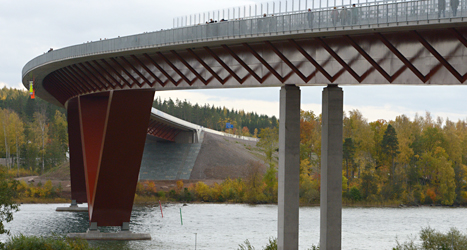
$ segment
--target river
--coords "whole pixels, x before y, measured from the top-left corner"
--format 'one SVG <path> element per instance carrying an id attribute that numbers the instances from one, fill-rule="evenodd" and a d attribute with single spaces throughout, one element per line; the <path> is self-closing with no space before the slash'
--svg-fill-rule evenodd
<path id="1" fill-rule="evenodd" d="M 267 243 L 269 238 L 277 236 L 277 205 L 258 205 L 254 206 L 239 204 L 189 204 L 185 207 L 180 204 L 165 204 L 163 208 L 163 219 L 159 206 L 136 206 L 133 210 L 130 227 L 133 232 L 151 233 L 152 241 L 114 242 L 90 242 L 95 246 L 99 246 L 103 249 L 172 249 L 176 250 L 195 249 L 203 250 L 235 249 L 247 239 L 257 250 L 261 250 Z M 425 207 L 416 207 L 412 208 L 343 208 L 343 232 L 342 249 L 392 249 L 396 244 L 396 239 L 403 242 L 418 235 L 421 228 L 429 226 L 438 230 L 445 232 L 453 226 L 465 233 L 467 232 L 467 208 Z M 35 235 L 63 235 L 70 232 L 85 232 L 88 225 L 88 213 L 77 213 L 55 212 L 55 208 L 59 206 L 68 206 L 68 204 L 25 204 L 20 206 L 20 211 L 14 214 L 14 220 L 5 226 L 14 234 Z M 307 250 L 313 244 L 317 245 L 319 241 L 319 207 L 301 207 L 300 212 L 300 249 Z M 4 242 L 8 236 L 0 234 L 0 241 Z M 102 230 L 109 231 L 117 229 L 110 227 Z"/>

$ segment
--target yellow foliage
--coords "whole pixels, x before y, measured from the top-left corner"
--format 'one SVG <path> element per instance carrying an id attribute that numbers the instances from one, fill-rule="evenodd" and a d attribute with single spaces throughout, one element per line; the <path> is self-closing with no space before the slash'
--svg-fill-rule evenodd
<path id="1" fill-rule="evenodd" d="M 183 188 L 184 184 L 182 180 L 178 180 L 176 183 L 176 193 L 179 194 Z"/>
<path id="2" fill-rule="evenodd" d="M 342 179 L 342 192 L 343 192 L 347 191 L 347 187 L 348 187 L 347 183 L 347 179 L 343 174 Z"/>
<path id="3" fill-rule="evenodd" d="M 211 192 L 209 186 L 202 182 L 198 182 L 195 187 L 195 191 L 198 197 L 203 201 L 210 201 L 211 196 Z"/>

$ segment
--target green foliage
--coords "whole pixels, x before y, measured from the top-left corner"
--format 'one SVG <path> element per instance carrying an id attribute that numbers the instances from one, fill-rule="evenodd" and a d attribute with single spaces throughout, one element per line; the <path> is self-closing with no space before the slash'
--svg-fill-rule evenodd
<path id="1" fill-rule="evenodd" d="M 386 201 L 401 202 L 413 205 L 419 204 L 462 205 L 467 204 L 467 157 L 463 157 L 467 154 L 467 121 L 454 122 L 447 120 L 443 127 L 443 121 L 439 118 L 435 121 L 428 112 L 425 117 L 416 116 L 412 121 L 404 115 L 396 117 L 395 121 L 379 120 L 369 123 L 364 119 L 358 111 L 351 111 L 348 116 L 344 116 L 344 139 L 343 158 L 344 174 L 348 180 L 347 186 L 349 190 L 344 194 L 348 200 L 353 202 L 359 199 L 356 190 L 352 195 L 350 189 L 354 187 L 360 191 L 360 202 L 381 202 Z"/>
<path id="2" fill-rule="evenodd" d="M 277 171 L 276 167 L 272 165 L 270 165 L 267 170 L 263 178 L 263 182 L 264 182 L 266 186 L 264 190 L 264 192 L 269 202 L 273 202 L 278 199 L 277 198 L 277 176 L 276 178 Z"/>
<path id="3" fill-rule="evenodd" d="M 278 128 L 276 127 L 274 128 L 265 128 L 261 129 L 259 135 L 258 135 L 260 139 L 257 143 L 257 147 L 261 148 L 265 154 L 266 155 L 266 159 L 271 167 L 273 164 L 273 156 L 274 152 L 278 151 Z"/>
<path id="4" fill-rule="evenodd" d="M 95 249 L 88 245 L 88 242 L 84 240 L 74 240 L 68 239 L 64 237 L 56 237 L 58 236 L 50 237 L 26 236 L 22 235 L 18 235 L 10 238 L 4 245 L 4 249 L 13 250 L 82 250 Z"/>
<path id="5" fill-rule="evenodd" d="M 348 193 L 348 196 L 351 200 L 356 201 L 360 201 L 362 198 L 362 196 L 359 189 L 358 188 L 354 186 L 355 187 L 352 187 Z"/>
<path id="6" fill-rule="evenodd" d="M 163 100 L 160 98 L 156 98 L 153 103 L 153 107 L 176 117 L 199 125 L 205 127 L 220 131 L 225 130 L 226 122 L 229 122 L 235 126 L 231 132 L 238 135 L 249 135 L 252 131 L 259 130 L 270 127 L 273 128 L 278 125 L 278 121 L 275 116 L 271 117 L 264 115 L 259 115 L 256 113 L 247 113 L 242 110 L 238 111 L 233 109 L 230 110 L 226 108 L 217 107 L 206 104 L 204 106 L 194 105 L 186 100 L 182 100 L 176 99 L 175 101 L 171 99 Z"/>
<path id="7" fill-rule="evenodd" d="M 4 228 L 4 222 L 9 222 L 13 220 L 13 213 L 18 211 L 18 205 L 13 201 L 16 196 L 16 191 L 18 182 L 12 179 L 7 174 L 6 170 L 2 167 L 0 167 L 0 234 L 5 234 L 3 233 L 9 234 L 9 231 Z"/>
<path id="8" fill-rule="evenodd" d="M 270 236 L 268 243 L 262 250 L 276 250 L 278 249 L 277 242 L 277 238 L 271 237 Z M 238 250 L 253 250 L 255 249 L 251 244 L 248 239 L 246 239 L 243 244 L 239 244 L 239 246 Z M 319 246 L 312 245 L 312 247 L 308 250 L 319 250 Z"/>
<path id="9" fill-rule="evenodd" d="M 451 250 L 467 250 L 467 235 L 463 234 L 455 228 L 451 228 L 449 232 L 445 233 L 439 232 L 434 229 L 428 227 L 422 229 L 420 233 L 420 239 L 422 242 L 419 246 L 413 241 L 415 240 L 410 240 L 401 244 L 397 241 L 397 246 L 392 249 L 394 250 Z"/>
<path id="10" fill-rule="evenodd" d="M 270 237 L 269 240 L 268 244 L 262 249 L 264 250 L 277 250 L 277 238 Z"/>
<path id="11" fill-rule="evenodd" d="M 255 249 L 251 244 L 248 239 L 246 239 L 243 244 L 239 244 L 239 246 L 238 250 L 255 250 Z"/>

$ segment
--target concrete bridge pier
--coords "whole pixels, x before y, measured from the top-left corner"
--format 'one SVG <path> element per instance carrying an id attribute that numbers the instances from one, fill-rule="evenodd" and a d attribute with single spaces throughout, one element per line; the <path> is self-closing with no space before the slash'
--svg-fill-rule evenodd
<path id="1" fill-rule="evenodd" d="M 341 250 L 342 218 L 342 168 L 343 146 L 343 93 L 342 89 L 336 85 L 329 85 L 323 90 L 322 99 L 322 134 L 321 157 L 321 176 L 320 211 L 320 250 Z"/>
<path id="2" fill-rule="evenodd" d="M 278 250 L 294 250 L 298 249 L 299 241 L 299 190 L 300 150 L 300 88 L 294 85 L 284 85 L 280 91 L 279 148 L 278 192 Z"/>
<path id="3" fill-rule="evenodd" d="M 135 234 L 128 234 L 129 224 L 144 146 L 155 89 L 139 89 L 137 90 L 115 90 L 93 94 L 78 96 L 77 103 L 71 102 L 67 105 L 69 110 L 76 104 L 79 116 L 79 122 L 80 140 L 74 141 L 74 146 L 78 146 L 81 140 L 82 155 L 90 226 L 89 233 L 77 234 L 68 234 L 69 238 L 98 239 L 102 240 L 111 239 L 150 239 L 149 235 L 145 234 L 137 238 Z M 118 226 L 122 227 L 123 236 L 103 234 L 96 229 L 101 226 Z M 72 153 L 77 153 L 79 160 L 79 147 Z"/>

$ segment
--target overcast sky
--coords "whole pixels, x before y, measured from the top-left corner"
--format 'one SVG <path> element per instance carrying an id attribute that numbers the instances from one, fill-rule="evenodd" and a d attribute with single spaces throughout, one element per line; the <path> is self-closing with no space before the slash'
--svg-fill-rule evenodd
<path id="1" fill-rule="evenodd" d="M 0 86 L 24 88 L 21 83 L 21 70 L 28 61 L 52 48 L 56 49 L 85 42 L 158 30 L 172 28 L 174 17 L 231 7 L 261 3 L 265 1 L 253 0 L 173 0 L 169 1 L 155 0 L 92 0 L 81 0 L 77 1 L 65 0 L 0 0 Z M 452 120 L 467 119 L 467 86 L 376 86 L 344 86 L 344 111 L 359 109 L 370 122 L 379 119 L 394 120 L 396 116 L 403 114 L 413 118 L 416 113 L 423 116 L 427 110 L 433 115 Z M 184 99 L 202 105 L 206 103 L 265 114 L 279 116 L 279 88 L 249 88 L 247 89 L 230 89 L 157 92 L 156 96 Z M 321 94 L 323 87 L 302 87 L 302 109 L 316 112 L 321 113 Z"/>

